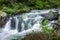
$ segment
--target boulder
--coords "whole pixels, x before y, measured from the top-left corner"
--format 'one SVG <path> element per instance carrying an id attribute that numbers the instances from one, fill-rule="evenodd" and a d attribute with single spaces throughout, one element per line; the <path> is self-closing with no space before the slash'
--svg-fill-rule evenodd
<path id="1" fill-rule="evenodd" d="M 50 11 L 50 12 L 45 14 L 41 14 L 41 16 L 47 18 L 49 20 L 57 20 L 59 16 L 59 13 L 58 12 L 54 12 Z"/>
<path id="2" fill-rule="evenodd" d="M 7 13 L 0 11 L 0 27 L 1 27 L 5 24 L 6 24 L 7 17 Z"/>

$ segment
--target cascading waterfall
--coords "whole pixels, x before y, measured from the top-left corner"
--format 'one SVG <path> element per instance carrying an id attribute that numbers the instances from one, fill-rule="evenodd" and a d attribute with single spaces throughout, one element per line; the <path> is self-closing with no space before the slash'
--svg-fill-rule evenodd
<path id="1" fill-rule="evenodd" d="M 27 31 L 32 32 L 32 30 L 39 29 L 40 24 L 39 23 L 45 18 L 40 16 L 42 15 L 39 14 L 44 14 L 49 12 L 51 10 L 46 10 L 42 11 L 38 10 L 39 11 L 35 10 L 33 10 L 29 13 L 26 13 L 19 15 L 11 17 L 10 16 L 9 22 L 8 20 L 4 28 L 2 28 L 2 32 L 0 34 L 0 40 L 8 40 L 5 38 L 11 35 L 17 34 L 22 35 L 26 34 L 26 32 L 29 32 Z M 2 37 L 3 37 L 3 38 L 2 39 Z"/>

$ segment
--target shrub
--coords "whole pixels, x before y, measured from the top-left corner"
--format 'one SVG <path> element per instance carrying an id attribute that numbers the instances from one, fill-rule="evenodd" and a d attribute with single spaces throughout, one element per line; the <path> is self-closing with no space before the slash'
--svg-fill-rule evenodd
<path id="1" fill-rule="evenodd" d="M 52 31 L 55 29 L 49 27 L 48 25 L 47 27 L 48 23 L 48 19 L 47 20 L 46 18 L 44 22 L 40 23 L 42 28 L 42 32 L 49 34 L 53 32 Z"/>

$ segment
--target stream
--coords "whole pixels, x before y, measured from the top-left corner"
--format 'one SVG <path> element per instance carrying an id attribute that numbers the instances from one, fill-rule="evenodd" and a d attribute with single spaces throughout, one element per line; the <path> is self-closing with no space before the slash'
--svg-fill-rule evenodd
<path id="1" fill-rule="evenodd" d="M 45 18 L 40 15 L 43 14 L 50 12 L 48 11 L 56 11 L 54 10 L 31 10 L 31 12 L 27 13 L 22 13 L 24 14 L 14 16 L 9 18 L 9 19 L 5 25 L 4 28 L 0 28 L 0 40 L 10 40 L 10 38 L 15 38 L 17 36 L 23 36 L 27 34 L 28 33 L 30 33 L 34 31 L 32 30 L 37 31 L 41 31 L 40 25 L 40 21 L 41 23 L 44 19 Z M 50 21 L 51 22 L 47 25 L 49 26 L 53 26 L 50 24 L 56 21 Z M 13 37 L 13 35 L 14 35 L 14 36 Z"/>

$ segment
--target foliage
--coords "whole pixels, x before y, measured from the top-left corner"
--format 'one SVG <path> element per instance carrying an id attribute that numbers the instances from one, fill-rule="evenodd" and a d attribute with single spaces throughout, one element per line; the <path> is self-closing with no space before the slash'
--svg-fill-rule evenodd
<path id="1" fill-rule="evenodd" d="M 51 32 L 55 29 L 49 27 L 48 25 L 47 27 L 48 23 L 48 19 L 45 19 L 45 21 L 41 23 L 42 31 L 43 32 L 48 34 L 53 33 Z"/>
<path id="2" fill-rule="evenodd" d="M 8 12 L 9 16 L 11 13 L 11 15 L 19 10 L 23 9 L 26 10 L 30 11 L 28 10 L 33 9 L 45 9 L 56 8 L 60 8 L 60 0 L 0 0 L 0 10 L 1 10 Z M 7 4 L 7 5 L 6 6 L 6 4 Z M 28 8 L 29 9 L 27 9 L 27 8 Z M 3 9 L 4 9 L 5 10 L 3 10 Z"/>
<path id="3" fill-rule="evenodd" d="M 22 11 L 27 11 L 31 9 L 29 7 L 24 5 L 21 3 L 15 3 L 13 7 L 10 7 L 4 6 L 1 11 L 7 12 L 10 16 L 11 15 L 15 13 L 15 12 Z"/>

